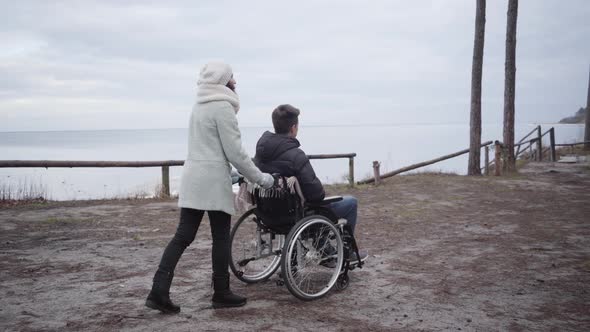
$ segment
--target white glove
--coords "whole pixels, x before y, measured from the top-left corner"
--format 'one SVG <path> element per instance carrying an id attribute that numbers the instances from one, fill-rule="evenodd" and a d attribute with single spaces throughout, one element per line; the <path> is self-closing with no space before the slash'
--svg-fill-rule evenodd
<path id="1" fill-rule="evenodd" d="M 274 177 L 270 174 L 266 173 L 263 173 L 263 178 L 260 184 L 264 189 L 268 189 L 272 187 L 273 187 L 275 181 Z"/>

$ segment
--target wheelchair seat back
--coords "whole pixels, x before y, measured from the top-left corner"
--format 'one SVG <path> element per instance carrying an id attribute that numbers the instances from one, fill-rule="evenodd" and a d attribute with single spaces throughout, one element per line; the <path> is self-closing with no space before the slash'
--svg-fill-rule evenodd
<path id="1" fill-rule="evenodd" d="M 299 196 L 295 190 L 287 184 L 287 180 L 283 177 L 279 182 L 279 186 L 270 189 L 256 188 L 252 191 L 253 197 L 253 201 L 256 206 L 257 214 L 261 219 L 263 224 L 278 233 L 287 234 L 294 224 L 303 217 L 303 205 Z"/>

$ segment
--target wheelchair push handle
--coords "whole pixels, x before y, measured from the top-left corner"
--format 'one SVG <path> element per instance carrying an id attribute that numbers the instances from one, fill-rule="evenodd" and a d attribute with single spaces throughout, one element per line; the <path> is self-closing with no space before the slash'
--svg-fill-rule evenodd
<path id="1" fill-rule="evenodd" d="M 278 173 L 272 173 L 271 175 L 274 179 L 273 187 L 278 187 L 279 185 L 279 179 L 283 178 L 283 182 L 287 182 L 286 181 L 285 177 L 281 175 Z"/>
<path id="2" fill-rule="evenodd" d="M 245 179 L 243 175 L 236 171 L 237 170 L 232 169 L 230 174 L 232 185 L 238 183 L 236 184 L 240 185 L 245 182 Z"/>
<path id="3" fill-rule="evenodd" d="M 244 176 L 236 171 L 232 171 L 231 176 L 232 181 L 232 185 L 238 183 L 236 184 L 240 185 L 246 182 L 246 180 Z M 279 173 L 274 173 L 270 175 L 272 176 L 274 180 L 273 187 L 277 187 L 279 184 L 279 179 L 283 177 L 283 181 L 286 181 L 285 177 L 280 175 Z"/>

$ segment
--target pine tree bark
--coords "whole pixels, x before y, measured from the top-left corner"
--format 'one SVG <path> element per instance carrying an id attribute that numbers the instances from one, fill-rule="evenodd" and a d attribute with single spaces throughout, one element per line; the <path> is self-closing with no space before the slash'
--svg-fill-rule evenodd
<path id="1" fill-rule="evenodd" d="M 586 142 L 590 142 L 590 69 L 589 71 L 589 77 L 588 86 L 587 99 L 585 117 L 585 130 L 584 141 Z M 585 143 L 584 146 L 584 150 L 590 150 L 590 143 Z"/>
<path id="2" fill-rule="evenodd" d="M 485 18 L 486 0 L 477 0 L 476 7 L 475 32 L 472 66 L 471 94 L 470 115 L 470 144 L 468 164 L 468 175 L 481 175 L 480 159 L 481 145 L 481 104 L 483 55 L 484 47 L 485 25 Z"/>
<path id="3" fill-rule="evenodd" d="M 515 136 L 514 132 L 515 122 L 515 81 L 516 67 L 515 63 L 516 47 L 517 18 L 518 12 L 518 0 L 509 0 L 508 4 L 506 38 L 505 65 L 504 109 L 503 134 L 504 144 L 506 148 L 507 157 L 506 164 L 507 171 L 516 171 L 516 163 L 514 151 L 514 144 Z"/>

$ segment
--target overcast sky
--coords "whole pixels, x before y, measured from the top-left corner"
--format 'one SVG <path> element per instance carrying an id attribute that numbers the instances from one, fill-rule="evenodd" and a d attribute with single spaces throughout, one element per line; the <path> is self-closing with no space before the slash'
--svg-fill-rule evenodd
<path id="1" fill-rule="evenodd" d="M 2 1 L 0 23 L 0 131 L 144 128 L 185 128 L 196 93 L 196 80 L 200 67 L 209 60 L 223 60 L 233 65 L 241 102 L 240 125 L 269 125 L 271 109 L 282 103 L 290 103 L 302 110 L 302 125 L 413 123 L 468 123 L 475 12 L 475 0 L 365 1 L 299 1 L 295 2 L 273 1 Z M 518 122 L 553 122 L 572 114 L 585 104 L 590 60 L 590 0 L 521 0 L 519 6 L 517 48 L 516 118 Z M 483 122 L 502 122 L 504 71 L 504 52 L 507 0 L 488 0 L 483 75 Z"/>

